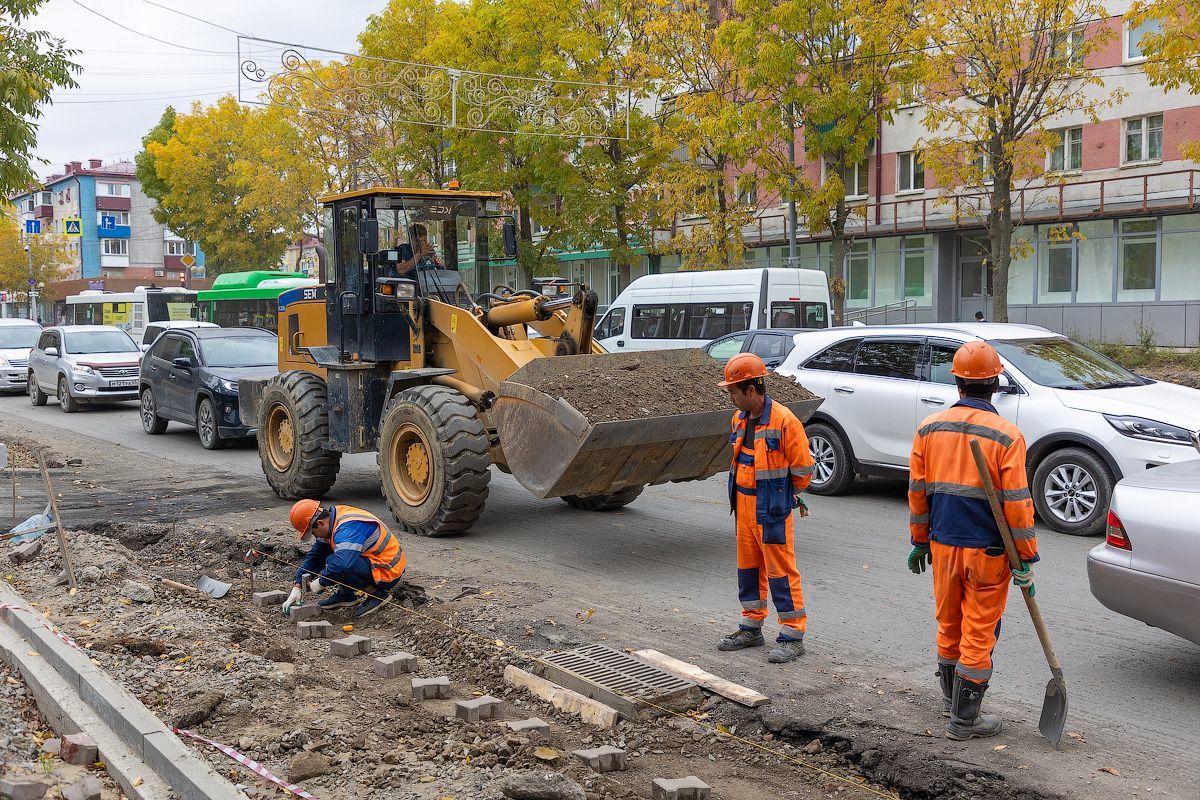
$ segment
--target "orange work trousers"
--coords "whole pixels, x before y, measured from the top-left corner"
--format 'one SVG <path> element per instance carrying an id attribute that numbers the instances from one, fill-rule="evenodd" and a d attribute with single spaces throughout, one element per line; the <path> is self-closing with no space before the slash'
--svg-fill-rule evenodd
<path id="1" fill-rule="evenodd" d="M 992 655 L 999 633 L 1001 620 L 1006 604 L 1011 571 L 1005 554 L 989 555 L 981 548 L 966 548 L 947 545 L 932 541 L 931 545 L 934 597 L 938 624 L 937 645 L 939 664 L 957 664 L 956 672 L 964 678 L 979 683 L 988 682 L 992 673 Z"/>
<path id="2" fill-rule="evenodd" d="M 768 615 L 767 604 L 768 592 L 783 627 L 776 640 L 802 639 L 806 631 L 806 616 L 799 572 L 794 552 L 793 519 L 790 514 L 784 524 L 785 536 L 767 536 L 772 541 L 764 541 L 764 529 L 756 521 L 755 475 L 753 466 L 738 464 L 735 493 L 736 498 L 737 563 L 739 598 L 742 608 L 741 629 L 760 630 Z"/>

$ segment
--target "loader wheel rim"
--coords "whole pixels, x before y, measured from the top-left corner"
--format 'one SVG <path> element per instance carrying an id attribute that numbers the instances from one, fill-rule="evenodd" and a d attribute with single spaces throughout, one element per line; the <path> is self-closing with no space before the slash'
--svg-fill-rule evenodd
<path id="1" fill-rule="evenodd" d="M 430 454 L 431 450 L 428 440 L 419 427 L 411 423 L 403 423 L 397 430 L 389 449 L 390 470 L 395 488 L 405 503 L 411 506 L 420 505 L 429 497 L 433 483 L 431 479 L 432 469 Z"/>
<path id="2" fill-rule="evenodd" d="M 268 448 L 268 455 L 274 468 L 281 473 L 288 470 L 292 464 L 295 452 L 295 428 L 289 412 L 283 405 L 275 405 L 269 410 L 267 418 Z"/>

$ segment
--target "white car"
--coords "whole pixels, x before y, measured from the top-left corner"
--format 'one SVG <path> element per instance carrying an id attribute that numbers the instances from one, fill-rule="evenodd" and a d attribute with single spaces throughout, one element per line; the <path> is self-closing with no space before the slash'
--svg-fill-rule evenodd
<path id="1" fill-rule="evenodd" d="M 994 403 L 999 413 L 1019 426 L 1027 440 L 1031 492 L 1039 517 L 1054 530 L 1078 536 L 1102 533 L 1114 484 L 1123 477 L 1157 466 L 1200 458 L 1193 444 L 1200 426 L 1200 391 L 1139 377 L 1106 357 L 1066 337 L 1033 325 L 979 323 L 846 327 L 807 332 L 796 337 L 796 346 L 777 371 L 796 380 L 825 400 L 806 426 L 817 469 L 810 490 L 818 495 L 844 492 L 858 475 L 905 476 L 915 429 L 926 416 L 953 406 L 959 397 L 950 368 L 954 352 L 966 341 L 983 339 L 995 346 L 1005 367 Z"/>
<path id="2" fill-rule="evenodd" d="M 13 318 L 2 318 L 0 322 L 0 391 L 26 392 L 29 352 L 37 342 L 43 327 L 32 320 Z"/>

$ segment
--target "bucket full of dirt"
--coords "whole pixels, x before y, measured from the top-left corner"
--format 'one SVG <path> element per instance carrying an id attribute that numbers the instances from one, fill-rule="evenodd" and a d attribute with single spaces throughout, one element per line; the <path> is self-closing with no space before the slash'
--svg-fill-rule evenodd
<path id="1" fill-rule="evenodd" d="M 690 349 L 632 353 L 551 357 L 532 360 L 503 382 L 495 405 L 490 411 L 509 470 L 526 489 L 539 498 L 601 495 L 636 486 L 707 478 L 728 468 L 730 424 L 733 409 L 726 391 L 716 385 L 723 379 L 722 366 L 700 350 Z M 767 378 L 767 394 L 788 406 L 801 420 L 807 419 L 822 401 L 791 380 L 773 374 Z"/>

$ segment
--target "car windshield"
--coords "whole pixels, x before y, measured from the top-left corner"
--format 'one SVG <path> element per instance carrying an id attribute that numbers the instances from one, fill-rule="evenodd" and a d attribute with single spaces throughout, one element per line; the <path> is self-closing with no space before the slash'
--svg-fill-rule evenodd
<path id="1" fill-rule="evenodd" d="M 140 349 L 124 331 L 117 330 L 105 331 L 81 331 L 65 333 L 65 348 L 67 353 L 81 355 L 107 353 L 140 352 Z"/>
<path id="2" fill-rule="evenodd" d="M 266 335 L 261 336 L 243 336 L 202 339 L 201 349 L 206 363 L 209 367 L 228 368 L 263 366 L 274 366 L 278 363 L 277 337 Z"/>
<path id="3" fill-rule="evenodd" d="M 34 347 L 41 333 L 41 328 L 33 325 L 21 325 L 0 327 L 0 349 L 25 349 Z"/>
<path id="4" fill-rule="evenodd" d="M 1115 362 L 1083 345 L 1063 337 L 1039 339 L 992 340 L 991 343 L 1002 357 L 1012 364 L 1028 378 L 1041 385 L 1057 389 L 1084 390 L 1143 385 L 1145 381 Z"/>

